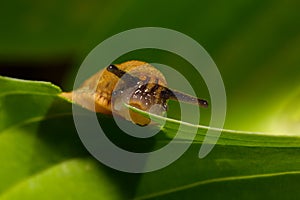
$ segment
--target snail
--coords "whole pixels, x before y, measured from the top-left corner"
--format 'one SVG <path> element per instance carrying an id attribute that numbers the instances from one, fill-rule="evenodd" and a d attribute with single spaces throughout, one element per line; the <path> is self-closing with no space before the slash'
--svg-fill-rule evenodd
<path id="1" fill-rule="evenodd" d="M 115 112 L 119 115 L 127 119 L 131 120 L 136 124 L 142 126 L 148 125 L 151 121 L 151 120 L 131 110 L 126 110 L 120 108 L 120 103 L 125 96 L 125 102 L 132 106 L 145 111 L 160 114 L 167 111 L 167 102 L 169 99 L 198 105 L 205 108 L 209 106 L 206 100 L 191 96 L 175 90 L 169 89 L 167 86 L 167 82 L 163 74 L 157 69 L 148 63 L 140 61 L 132 61 L 128 61 L 121 64 L 110 65 L 89 78 L 77 89 L 71 92 L 64 92 L 60 95 L 90 110 L 105 114 L 111 114 Z M 157 109 L 152 110 L 155 104 Z M 126 113 L 129 113 L 130 117 L 126 116 Z"/>

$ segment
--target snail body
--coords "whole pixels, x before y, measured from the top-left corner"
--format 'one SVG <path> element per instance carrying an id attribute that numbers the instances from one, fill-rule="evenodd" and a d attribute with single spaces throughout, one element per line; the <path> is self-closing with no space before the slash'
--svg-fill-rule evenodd
<path id="1" fill-rule="evenodd" d="M 121 64 L 111 65 L 97 73 L 88 79 L 77 89 L 68 93 L 62 93 L 63 97 L 70 99 L 74 102 L 90 110 L 106 114 L 112 114 L 112 112 L 116 112 L 121 116 L 127 119 L 125 116 L 128 112 L 121 109 L 116 109 L 117 102 L 119 101 L 121 96 L 126 95 L 127 103 L 132 106 L 145 111 L 149 111 L 154 105 L 158 105 L 159 109 L 155 111 L 155 114 L 159 114 L 167 110 L 167 100 L 172 99 L 194 104 L 204 107 L 208 105 L 207 101 L 176 91 L 167 88 L 167 82 L 163 74 L 157 69 L 148 63 L 140 61 L 128 61 Z M 151 120 L 133 111 L 129 110 L 130 120 L 139 125 L 143 126 L 149 124 Z"/>

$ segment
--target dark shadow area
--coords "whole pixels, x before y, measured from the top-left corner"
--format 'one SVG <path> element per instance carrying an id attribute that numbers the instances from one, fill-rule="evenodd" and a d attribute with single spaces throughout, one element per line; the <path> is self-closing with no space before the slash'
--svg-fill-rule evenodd
<path id="1" fill-rule="evenodd" d="M 31 80 L 47 81 L 51 82 L 56 85 L 60 85 L 70 69 L 74 65 L 75 61 L 73 56 L 67 55 L 69 56 L 62 56 L 50 58 L 40 59 L 30 60 L 32 59 L 12 60 L 7 61 L 3 60 L 0 60 L 0 75 L 5 76 L 22 79 Z"/>
<path id="2" fill-rule="evenodd" d="M 132 136 L 122 131 L 118 126 L 112 117 L 113 116 L 107 116 L 100 114 L 98 114 L 98 120 L 101 125 L 101 127 L 106 135 L 109 139 L 111 141 L 116 145 L 121 148 L 128 151 L 137 153 L 148 152 L 156 150 L 164 146 L 161 145 L 163 144 L 156 144 L 155 142 L 158 137 L 162 137 L 165 135 L 164 134 L 161 130 L 157 130 L 158 128 L 154 126 L 148 125 L 147 127 L 143 127 L 144 129 L 148 129 L 144 132 L 150 131 L 154 131 L 154 132 L 158 131 L 154 136 L 147 138 L 140 138 Z M 124 120 L 122 125 L 124 125 L 128 124 L 127 128 L 128 127 L 133 125 L 131 121 Z M 139 134 L 143 134 L 142 132 Z"/>

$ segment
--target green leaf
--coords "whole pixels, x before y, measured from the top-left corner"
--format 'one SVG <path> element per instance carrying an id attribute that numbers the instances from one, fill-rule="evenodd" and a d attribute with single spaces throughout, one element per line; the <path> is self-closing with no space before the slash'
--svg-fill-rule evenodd
<path id="1" fill-rule="evenodd" d="M 143 111 L 129 105 L 125 105 L 130 109 L 156 122 L 163 127 L 162 128 L 166 134 L 170 137 L 174 137 L 177 132 L 177 128 L 180 124 L 185 132 L 186 138 L 189 138 L 189 135 L 193 133 L 188 131 L 189 127 L 193 127 L 197 129 L 197 134 L 195 138 L 195 142 L 202 143 L 206 134 L 206 130 L 218 131 L 222 132 L 217 144 L 224 145 L 252 146 L 265 147 L 300 147 L 300 135 L 298 134 L 288 135 L 284 133 L 281 134 L 277 133 L 272 133 L 252 132 L 237 130 L 233 130 L 225 129 L 214 127 L 210 127 L 202 125 L 197 125 L 170 118 L 168 118 Z M 207 136 L 214 140 L 217 136 L 212 135 Z M 167 123 L 164 125 L 165 121 Z M 181 138 L 184 139 L 185 137 Z"/>
<path id="2" fill-rule="evenodd" d="M 52 199 L 56 198 L 61 199 L 82 199 L 87 198 L 92 199 L 96 199 L 102 196 L 106 196 L 110 199 L 122 199 L 117 187 L 104 172 L 102 174 L 97 163 L 89 159 L 70 159 L 57 164 L 54 164 L 46 169 L 41 171 L 37 174 L 27 178 L 25 180 L 21 181 L 14 187 L 5 192 L 1 199 L 32 199 L 33 197 L 37 199 Z M 101 183 L 106 185 L 101 188 Z"/>
<path id="3" fill-rule="evenodd" d="M 136 199 L 183 199 L 187 198 L 196 199 L 203 198 L 218 199 L 297 199 L 300 195 L 298 191 L 298 182 L 300 177 L 299 170 L 299 149 L 291 148 L 274 148 L 252 147 L 228 146 L 216 146 L 210 154 L 203 159 L 199 159 L 196 154 L 199 150 L 199 144 L 193 144 L 183 157 L 171 165 L 157 172 L 143 175 Z"/>
<path id="4" fill-rule="evenodd" d="M 0 77 L 1 92 L 0 95 L 0 114 L 1 118 L 0 141 L 0 175 L 1 179 L 0 186 L 0 199 L 45 199 L 62 198 L 81 199 L 85 196 L 95 200 L 100 196 L 110 196 L 106 199 L 122 199 L 119 195 L 126 196 L 126 192 L 120 192 L 115 183 L 110 180 L 110 176 L 106 172 L 107 170 L 96 161 L 92 159 L 82 145 L 74 127 L 71 110 L 71 104 L 67 101 L 59 97 L 60 89 L 50 83 L 18 80 L 4 77 Z"/>
<path id="5" fill-rule="evenodd" d="M 129 146 L 138 151 L 148 143 L 147 148 L 155 149 L 168 144 L 176 132 L 175 126 L 182 124 L 186 126 L 195 126 L 199 129 L 195 141 L 182 157 L 167 167 L 154 172 L 143 174 L 129 174 L 110 169 L 91 157 L 81 143 L 73 123 L 70 102 L 59 97 L 60 91 L 57 87 L 45 82 L 25 81 L 0 77 L 1 86 L 5 86 L 0 94 L 1 116 L 0 147 L 0 168 L 0 199 L 80 199 L 179 199 L 190 198 L 231 199 L 235 197 L 245 199 L 284 198 L 295 199 L 300 196 L 297 185 L 300 177 L 300 144 L 298 136 L 274 135 L 267 135 L 260 133 L 252 133 L 239 131 L 223 130 L 218 143 L 210 154 L 202 160 L 197 157 L 206 130 L 213 128 L 198 125 L 194 125 L 167 118 L 167 126 L 163 126 L 163 132 L 154 138 L 154 143 L 135 141 L 124 137 L 120 131 L 115 125 L 112 118 L 99 114 L 100 123 L 109 128 L 111 136 L 122 145 Z M 163 118 L 136 109 L 134 110 L 159 122 Z M 185 140 L 180 140 L 176 142 L 179 147 Z"/>
<path id="6" fill-rule="evenodd" d="M 58 87 L 51 84 L 52 83 L 40 82 L 37 85 L 35 82 L 15 79 L 8 78 L 4 77 L 0 77 L 1 92 L 0 95 L 1 99 L 0 106 L 1 111 L 0 115 L 1 119 L 0 124 L 0 131 L 13 125 L 17 125 L 18 123 L 22 123 L 26 120 L 31 119 L 35 117 L 44 117 L 56 95 L 62 91 Z"/>

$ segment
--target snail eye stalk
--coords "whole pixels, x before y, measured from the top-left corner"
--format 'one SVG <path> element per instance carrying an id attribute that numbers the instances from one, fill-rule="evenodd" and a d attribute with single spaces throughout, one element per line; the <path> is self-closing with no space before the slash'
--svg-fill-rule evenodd
<path id="1" fill-rule="evenodd" d="M 122 70 L 120 70 L 117 66 L 113 65 L 109 65 L 106 69 L 108 71 L 114 74 L 120 78 L 125 74 L 126 74 L 126 72 Z"/>
<path id="2" fill-rule="evenodd" d="M 110 65 L 106 68 L 107 71 L 112 73 L 126 82 L 127 86 L 130 87 L 135 86 L 140 80 L 140 79 L 134 76 L 133 76 L 126 72 L 120 69 L 116 66 L 112 64 Z"/>
<path id="3" fill-rule="evenodd" d="M 209 106 L 208 101 L 183 93 L 178 91 L 172 90 L 168 88 L 165 88 L 165 90 L 161 92 L 165 93 L 161 96 L 165 96 L 163 98 L 174 100 L 182 102 L 191 104 L 195 104 L 201 107 L 206 108 Z"/>

